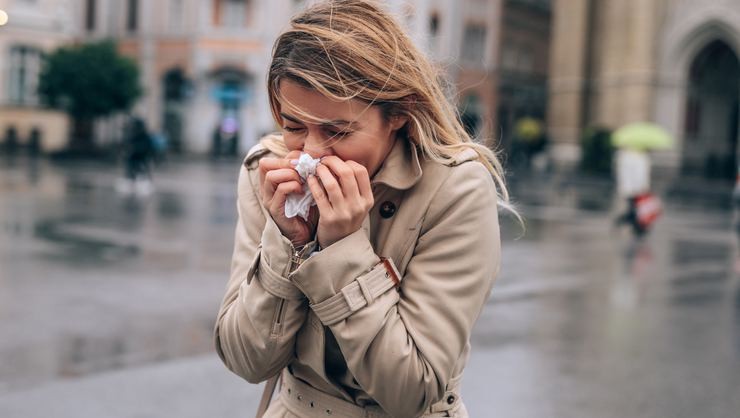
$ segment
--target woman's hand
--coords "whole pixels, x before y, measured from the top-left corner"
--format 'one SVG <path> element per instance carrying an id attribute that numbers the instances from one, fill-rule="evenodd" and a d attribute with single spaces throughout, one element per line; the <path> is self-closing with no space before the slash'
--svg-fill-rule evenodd
<path id="1" fill-rule="evenodd" d="M 308 177 L 308 184 L 319 210 L 319 218 L 317 232 L 317 238 L 321 247 L 325 248 L 360 229 L 363 221 L 374 204 L 374 200 L 368 173 L 365 167 L 353 161 L 343 161 L 335 156 L 328 156 L 323 158 L 317 168 L 316 175 Z"/>
<path id="2" fill-rule="evenodd" d="M 294 168 L 290 161 L 300 156 L 300 151 L 292 151 L 283 158 L 262 158 L 259 162 L 259 169 L 261 188 L 262 202 L 268 211 L 283 235 L 291 241 L 294 246 L 304 245 L 311 240 L 314 234 L 316 225 L 316 209 L 312 207 L 309 216 L 309 223 L 299 216 L 291 218 L 285 217 L 285 203 L 288 195 L 292 193 L 302 193 L 304 181 Z"/>

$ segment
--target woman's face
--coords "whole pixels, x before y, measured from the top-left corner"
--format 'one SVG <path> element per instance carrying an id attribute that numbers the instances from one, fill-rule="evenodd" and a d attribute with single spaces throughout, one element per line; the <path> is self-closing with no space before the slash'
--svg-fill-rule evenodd
<path id="1" fill-rule="evenodd" d="M 368 106 L 365 102 L 355 99 L 347 101 L 335 101 L 314 90 L 306 88 L 291 80 L 281 80 L 279 86 L 280 90 L 279 103 L 285 144 L 290 151 L 306 152 L 314 158 L 319 158 L 330 155 L 334 155 L 345 161 L 352 160 L 364 166 L 371 177 L 375 174 L 390 151 L 394 143 L 398 129 L 406 122 L 406 118 L 394 117 L 389 122 L 385 120 L 378 106 Z"/>

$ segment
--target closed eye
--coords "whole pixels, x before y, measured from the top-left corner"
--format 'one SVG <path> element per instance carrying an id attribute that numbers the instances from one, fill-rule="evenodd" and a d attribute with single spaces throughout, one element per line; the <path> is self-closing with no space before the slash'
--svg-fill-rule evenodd
<path id="1" fill-rule="evenodd" d="M 343 138 L 348 136 L 352 133 L 351 132 L 346 130 L 341 130 L 339 131 L 330 129 L 326 129 L 325 131 L 327 136 L 331 138 Z"/>
<path id="2" fill-rule="evenodd" d="M 284 126 L 283 128 L 285 131 L 293 133 L 298 132 L 303 130 L 305 128 L 298 127 L 294 127 Z"/>

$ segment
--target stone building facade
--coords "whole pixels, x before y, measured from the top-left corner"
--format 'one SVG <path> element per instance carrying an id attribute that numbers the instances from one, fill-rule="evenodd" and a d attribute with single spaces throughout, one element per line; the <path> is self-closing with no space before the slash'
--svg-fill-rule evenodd
<path id="1" fill-rule="evenodd" d="M 8 22 L 0 28 L 0 143 L 15 142 L 20 146 L 28 146 L 34 133 L 40 137 L 42 151 L 55 151 L 65 146 L 70 123 L 64 113 L 41 109 L 36 91 L 39 73 L 44 53 L 75 39 L 78 34 L 78 23 L 76 19 L 76 12 L 71 2 L 60 0 L 0 0 L 0 10 L 4 10 L 8 15 Z"/>
<path id="2" fill-rule="evenodd" d="M 65 43 L 111 38 L 117 41 L 120 51 L 138 62 L 145 93 L 131 113 L 142 117 L 151 131 L 165 135 L 172 149 L 193 153 L 243 153 L 263 134 L 276 129 L 269 111 L 265 83 L 272 45 L 277 35 L 288 23 L 291 16 L 314 0 L 0 0 L 0 6 L 10 13 L 11 21 L 38 21 L 35 31 L 13 29 L 13 24 L 0 29 L 0 54 L 5 57 L 16 53 L 16 46 L 31 45 L 39 57 L 24 75 L 28 81 L 37 75 L 41 54 Z M 385 4 L 398 18 L 421 48 L 446 71 L 451 83 L 450 94 L 457 103 L 472 133 L 490 142 L 493 137 L 497 104 L 497 74 L 502 0 L 386 0 Z M 96 128 L 99 144 L 116 143 L 120 138 L 127 115 L 119 115 L 99 121 Z M 4 67 L 0 73 L 0 85 L 9 89 L 0 92 L 0 98 L 6 107 L 18 87 L 14 71 Z M 25 112 L 41 112 L 34 97 L 21 103 Z M 36 96 L 30 80 L 26 87 L 31 98 Z M 6 37 L 10 33 L 17 33 L 17 38 Z M 63 115 L 55 114 L 59 120 L 66 120 Z"/>
<path id="3" fill-rule="evenodd" d="M 740 0 L 713 0 L 701 1 L 679 0 L 555 0 L 553 11 L 553 28 L 549 110 L 549 130 L 557 143 L 556 156 L 562 161 L 577 158 L 577 141 L 585 126 L 599 125 L 614 129 L 631 122 L 650 121 L 658 123 L 670 132 L 676 140 L 676 147 L 671 151 L 656 154 L 657 164 L 689 176 L 730 179 L 735 177 L 738 146 L 738 100 L 740 96 L 738 56 L 740 45 Z"/>
<path id="4" fill-rule="evenodd" d="M 263 134 L 276 129 L 269 110 L 265 83 L 272 44 L 281 30 L 287 26 L 291 16 L 314 1 L 290 0 L 170 0 L 166 2 L 150 2 L 98 0 L 109 8 L 107 13 L 101 10 L 99 14 L 119 16 L 112 26 L 100 31 L 119 39 L 121 51 L 135 58 L 140 63 L 147 94 L 137 107 L 137 112 L 146 116 L 148 125 L 155 130 L 166 133 L 174 147 L 197 153 L 213 152 L 215 135 L 228 123 L 238 128 L 238 143 L 228 151 L 243 153 Z M 477 135 L 489 139 L 495 107 L 495 84 L 492 76 L 497 56 L 498 8 L 501 0 L 467 0 L 456 2 L 441 0 L 387 0 L 386 5 L 409 31 L 413 39 L 436 61 L 444 67 L 453 83 L 452 93 L 466 112 L 476 112 L 471 116 L 479 122 L 472 128 Z M 132 31 L 130 23 L 131 5 L 139 3 L 139 22 Z"/>
<path id="5" fill-rule="evenodd" d="M 260 134 L 274 130 L 264 85 L 272 41 L 291 15 L 304 5 L 302 1 L 288 0 L 257 1 L 253 0 L 168 0 L 164 1 L 118 0 L 81 0 L 83 4 L 84 39 L 111 37 L 117 40 L 120 52 L 138 61 L 145 93 L 132 112 L 144 118 L 149 130 L 166 135 L 171 149 L 190 153 L 237 154 L 249 148 Z M 113 133 L 120 131 L 121 120 L 113 120 L 101 130 Z"/>
<path id="6" fill-rule="evenodd" d="M 547 87 L 549 64 L 550 30 L 550 0 L 504 0 L 503 6 L 500 42 L 500 64 L 498 68 L 498 100 L 497 121 L 502 149 L 511 150 L 514 133 L 514 126 L 519 119 L 529 117 L 542 121 L 547 117 Z"/>

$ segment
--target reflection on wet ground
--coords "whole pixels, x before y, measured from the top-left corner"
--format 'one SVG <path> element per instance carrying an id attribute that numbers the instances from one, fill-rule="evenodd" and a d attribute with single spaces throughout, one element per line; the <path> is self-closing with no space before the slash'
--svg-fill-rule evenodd
<path id="1" fill-rule="evenodd" d="M 34 175 L 24 171 L 20 161 L 0 167 L 0 334 L 13 337 L 0 339 L 0 392 L 19 389 L 55 379 L 71 377 L 209 352 L 212 348 L 211 335 L 215 315 L 228 270 L 235 217 L 235 194 L 238 163 L 219 165 L 200 164 L 164 169 L 157 181 L 157 192 L 146 198 L 116 194 L 114 187 L 118 174 L 116 169 L 97 165 L 61 166 L 42 162 L 35 162 Z"/>
<path id="2" fill-rule="evenodd" d="M 634 241 L 627 231 L 618 231 L 611 225 L 617 211 L 612 204 L 582 206 L 579 202 L 597 200 L 596 194 L 586 190 L 566 188 L 555 192 L 545 186 L 528 184 L 525 194 L 537 195 L 539 200 L 522 199 L 521 206 L 528 218 L 526 235 L 520 240 L 505 240 L 503 268 L 490 301 L 475 329 L 471 363 L 480 366 L 466 381 L 466 397 L 495 398 L 492 404 L 502 405 L 507 417 L 553 416 L 665 416 L 678 417 L 709 416 L 732 417 L 740 410 L 740 287 L 736 238 L 732 232 L 731 212 L 720 207 L 692 207 L 682 199 L 666 201 L 665 215 L 645 241 Z M 511 239 L 520 234 L 518 225 L 505 221 L 503 234 Z M 485 403 L 470 405 L 471 416 L 488 416 Z M 542 203 L 542 194 L 551 193 L 550 205 Z M 593 194 L 583 200 L 578 195 L 582 193 Z"/>
<path id="3" fill-rule="evenodd" d="M 463 387 L 471 416 L 489 416 L 491 403 L 507 417 L 558 416 L 732 416 L 740 407 L 740 292 L 736 238 L 728 209 L 703 205 L 679 197 L 666 203 L 665 214 L 647 240 L 637 241 L 612 226 L 617 206 L 608 187 L 596 181 L 556 183 L 539 180 L 513 183 L 513 194 L 527 220 L 525 232 L 508 216 L 501 217 L 504 249 L 502 272 L 472 337 L 474 348 Z M 63 165 L 23 160 L 0 164 L 0 335 L 11 337 L 0 339 L 0 393 L 16 393 L 42 384 L 212 352 L 211 331 L 228 273 L 234 224 L 237 163 L 172 162 L 155 173 L 156 192 L 148 197 L 124 196 L 114 191 L 118 170 L 98 164 Z"/>

